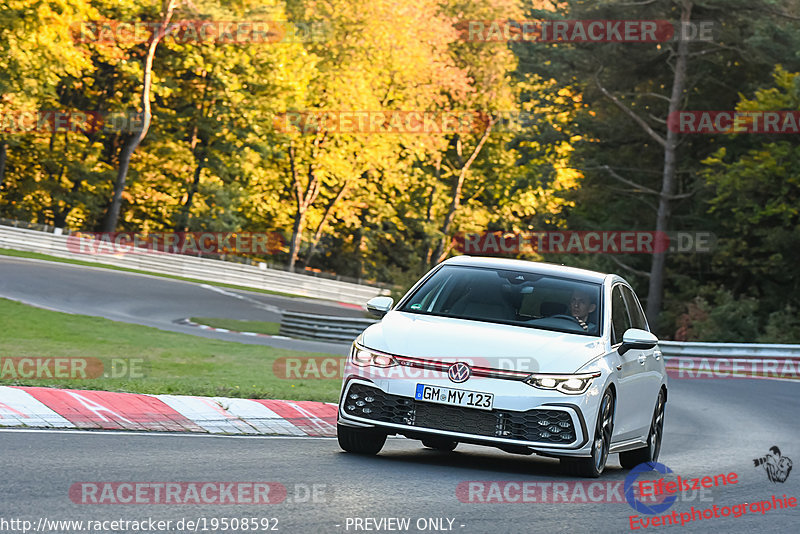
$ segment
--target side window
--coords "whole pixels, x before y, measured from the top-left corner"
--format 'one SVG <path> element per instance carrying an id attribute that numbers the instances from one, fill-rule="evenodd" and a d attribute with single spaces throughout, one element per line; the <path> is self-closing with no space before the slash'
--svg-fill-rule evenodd
<path id="1" fill-rule="evenodd" d="M 635 328 L 647 331 L 648 330 L 645 316 L 637 299 L 632 291 L 627 286 L 622 286 L 622 292 L 627 305 L 631 321 L 632 327 Z"/>
<path id="2" fill-rule="evenodd" d="M 615 285 L 612 291 L 611 303 L 612 309 L 612 345 L 621 343 L 625 331 L 631 327 L 631 324 L 620 285 Z"/>

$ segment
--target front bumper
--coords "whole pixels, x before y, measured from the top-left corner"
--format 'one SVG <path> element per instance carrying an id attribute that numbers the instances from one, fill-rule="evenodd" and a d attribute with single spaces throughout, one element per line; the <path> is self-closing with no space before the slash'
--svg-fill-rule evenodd
<path id="1" fill-rule="evenodd" d="M 440 376 L 429 376 L 425 378 L 384 380 L 353 374 L 346 379 L 339 405 L 339 423 L 350 426 L 375 427 L 416 439 L 432 435 L 447 437 L 455 441 L 492 446 L 513 452 L 531 452 L 552 456 L 590 456 L 591 446 L 585 420 L 595 421 L 598 399 L 594 399 L 595 384 L 583 395 L 568 395 L 537 390 L 521 382 L 487 378 L 469 381 L 457 386 L 462 389 L 494 393 L 495 401 L 491 411 L 421 401 L 413 398 L 417 383 L 454 387 L 452 383 Z"/>

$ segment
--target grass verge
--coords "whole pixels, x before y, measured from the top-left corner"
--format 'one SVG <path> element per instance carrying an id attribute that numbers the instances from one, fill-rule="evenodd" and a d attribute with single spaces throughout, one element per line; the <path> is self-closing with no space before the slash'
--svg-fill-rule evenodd
<path id="1" fill-rule="evenodd" d="M 283 379 L 273 373 L 273 366 L 278 359 L 277 369 L 283 369 L 287 358 L 327 357 L 338 358 L 342 357 L 209 339 L 185 334 L 162 331 L 154 328 L 111 321 L 106 319 L 44 310 L 0 298 L 0 315 L 3 319 L 0 335 L 0 385 L 45 386 L 76 389 L 89 389 L 156 394 L 174 394 L 298 400 L 337 401 L 341 379 Z M 103 376 L 93 379 L 46 378 L 21 378 L 19 370 L 30 373 L 30 369 L 21 367 L 17 358 L 95 358 L 103 361 Z"/>

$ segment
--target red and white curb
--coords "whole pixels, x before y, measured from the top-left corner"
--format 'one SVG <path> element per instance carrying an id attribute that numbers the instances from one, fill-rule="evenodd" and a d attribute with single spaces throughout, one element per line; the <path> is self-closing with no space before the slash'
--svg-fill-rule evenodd
<path id="1" fill-rule="evenodd" d="M 153 395 L 83 390 L 58 389 L 39 387 L 0 386 L 0 427 L 55 428 L 184 432 L 232 434 L 300 436 L 336 436 L 336 404 L 307 401 L 293 401 L 171 395 Z"/>

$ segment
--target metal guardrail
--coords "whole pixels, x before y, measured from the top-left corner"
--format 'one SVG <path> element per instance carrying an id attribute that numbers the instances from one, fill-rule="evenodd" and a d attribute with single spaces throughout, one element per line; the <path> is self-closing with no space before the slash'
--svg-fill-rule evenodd
<path id="1" fill-rule="evenodd" d="M 195 279 L 216 283 L 232 284 L 244 287 L 281 292 L 294 295 L 333 300 L 346 303 L 362 305 L 371 298 L 389 292 L 381 288 L 322 278 L 268 268 L 264 265 L 247 265 L 206 258 L 164 253 L 129 254 L 119 255 L 103 254 L 95 255 L 72 252 L 67 247 L 67 236 L 39 231 L 0 225 L 0 248 L 41 253 L 57 257 Z"/>
<path id="2" fill-rule="evenodd" d="M 284 311 L 280 326 L 280 335 L 296 338 L 348 343 L 352 342 L 363 330 L 378 321 L 372 319 L 364 318 L 348 318 Z"/>
<path id="3" fill-rule="evenodd" d="M 752 359 L 777 358 L 800 358 L 800 345 L 788 344 L 721 343 L 694 342 L 660 341 L 659 346 L 666 360 L 673 360 L 680 357 L 701 358 Z M 347 318 L 291 312 L 285 311 L 280 330 L 281 335 L 315 340 L 352 342 L 364 329 L 379 321 L 371 319 Z"/>
<path id="4" fill-rule="evenodd" d="M 680 357 L 707 358 L 748 359 L 761 358 L 800 358 L 800 345 L 788 344 L 725 343 L 695 342 L 660 341 L 659 346 L 667 359 Z"/>

